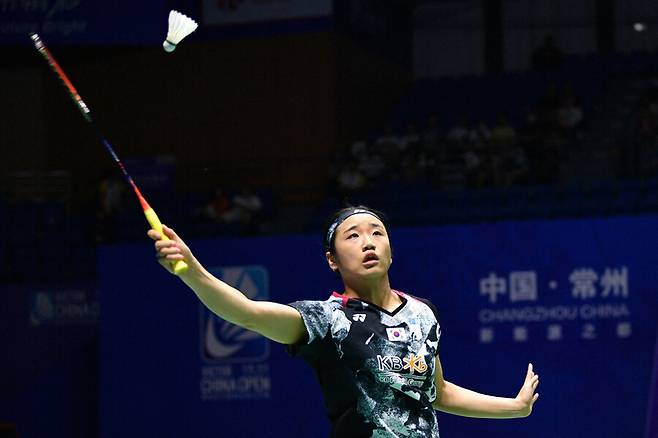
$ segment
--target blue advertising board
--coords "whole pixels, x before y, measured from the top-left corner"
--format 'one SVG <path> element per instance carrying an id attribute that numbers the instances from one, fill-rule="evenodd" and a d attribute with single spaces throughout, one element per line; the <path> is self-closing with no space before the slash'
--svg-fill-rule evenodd
<path id="1" fill-rule="evenodd" d="M 651 380 L 651 393 L 648 404 L 647 411 L 647 429 L 646 438 L 658 438 L 658 336 L 657 334 L 654 358 L 654 368 Z"/>
<path id="2" fill-rule="evenodd" d="M 115 0 L 111 2 L 105 2 L 94 0 L 32 0 L 28 1 L 0 1 L 0 44 L 31 45 L 28 34 L 34 32 L 39 34 L 47 44 L 137 44 L 162 42 L 167 33 L 167 15 L 166 2 L 151 0 L 136 2 L 125 0 Z"/>
<path id="3" fill-rule="evenodd" d="M 658 253 L 658 216 L 506 223 L 390 230 L 395 256 L 390 273 L 392 288 L 430 299 L 440 311 L 442 330 L 440 353 L 446 379 L 476 391 L 513 397 L 521 386 L 529 361 L 541 377 L 540 398 L 530 418 L 508 421 L 472 419 L 438 413 L 442 437 L 478 436 L 516 438 L 645 436 L 650 418 L 650 402 L 658 310 Z M 321 394 L 313 373 L 302 361 L 289 357 L 284 347 L 224 321 L 207 310 L 181 281 L 164 271 L 154 260 L 152 247 L 145 237 L 144 243 L 101 248 L 99 260 L 101 299 L 100 356 L 100 425 L 102 437 L 131 436 L 244 437 L 327 436 L 329 430 Z M 280 236 L 271 237 L 188 242 L 196 255 L 209 270 L 250 297 L 286 303 L 301 299 L 323 299 L 342 287 L 325 263 L 320 236 Z"/>
<path id="4" fill-rule="evenodd" d="M 0 326 L 3 354 L 0 364 L 0 424 L 12 424 L 21 438 L 50 437 L 86 437 L 95 435 L 97 413 L 95 406 L 97 377 L 95 373 L 99 305 L 96 285 L 92 282 L 59 283 L 54 282 L 28 284 L 2 285 L 2 305 L 0 309 Z M 0 431 L 7 433 L 1 426 Z"/>

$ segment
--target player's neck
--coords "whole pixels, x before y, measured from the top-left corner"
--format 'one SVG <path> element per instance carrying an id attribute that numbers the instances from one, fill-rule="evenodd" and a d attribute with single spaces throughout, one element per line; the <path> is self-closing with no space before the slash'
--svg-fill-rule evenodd
<path id="1" fill-rule="evenodd" d="M 345 283 L 345 290 L 344 295 L 366 301 L 376 305 L 388 311 L 392 312 L 401 304 L 401 300 L 399 296 L 392 292 L 389 281 L 388 276 L 386 275 L 371 281 L 364 281 L 353 284 L 349 284 Z"/>

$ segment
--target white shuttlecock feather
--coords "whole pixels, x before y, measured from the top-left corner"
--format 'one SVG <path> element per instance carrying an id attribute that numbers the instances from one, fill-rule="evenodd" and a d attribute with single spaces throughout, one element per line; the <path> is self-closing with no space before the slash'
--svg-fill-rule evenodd
<path id="1" fill-rule="evenodd" d="M 198 27 L 198 23 L 189 17 L 177 11 L 173 10 L 169 13 L 168 24 L 168 31 L 166 39 L 163 43 L 163 47 L 166 52 L 170 52 L 174 51 L 178 43 L 184 38 L 194 31 Z"/>

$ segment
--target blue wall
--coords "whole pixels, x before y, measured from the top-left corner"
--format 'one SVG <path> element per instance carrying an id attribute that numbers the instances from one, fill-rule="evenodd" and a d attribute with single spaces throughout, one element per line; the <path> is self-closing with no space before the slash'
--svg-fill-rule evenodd
<path id="1" fill-rule="evenodd" d="M 85 283 L 80 284 L 72 283 L 59 284 L 52 282 L 40 284 L 36 283 L 14 286 L 2 285 L 2 306 L 0 310 L 0 337 L 3 353 L 0 362 L 0 423 L 14 424 L 21 438 L 57 437 L 65 438 L 84 438 L 94 436 L 97 430 L 98 306 L 95 284 Z"/>

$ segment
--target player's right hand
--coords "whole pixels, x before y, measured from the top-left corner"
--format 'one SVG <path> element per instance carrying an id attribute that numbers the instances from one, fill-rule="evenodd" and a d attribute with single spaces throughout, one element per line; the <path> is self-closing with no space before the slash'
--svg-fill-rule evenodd
<path id="1" fill-rule="evenodd" d="M 185 260 L 189 266 L 193 258 L 192 254 L 189 248 L 181 238 L 176 234 L 174 230 L 163 224 L 162 227 L 164 233 L 169 240 L 163 240 L 161 232 L 151 229 L 147 233 L 150 238 L 155 241 L 156 258 L 161 265 L 171 273 L 175 274 L 173 266 L 178 260 Z"/>

